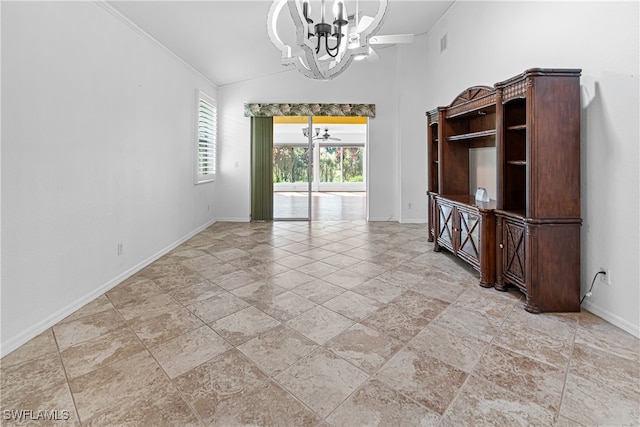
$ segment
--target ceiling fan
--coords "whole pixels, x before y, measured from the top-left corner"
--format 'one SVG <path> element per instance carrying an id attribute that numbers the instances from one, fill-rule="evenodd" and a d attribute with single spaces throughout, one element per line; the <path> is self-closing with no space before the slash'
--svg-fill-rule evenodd
<path id="1" fill-rule="evenodd" d="M 318 140 L 318 139 L 326 141 L 329 140 L 337 141 L 341 141 L 341 139 L 340 138 L 332 137 L 331 136 L 328 132 L 328 127 L 325 127 L 324 132 L 324 134 L 320 135 L 320 128 L 316 127 L 315 129 L 314 127 L 315 135 L 312 140 Z M 309 127 L 302 129 L 305 137 L 308 137 L 308 131 Z"/>
<path id="2" fill-rule="evenodd" d="M 375 21 L 373 17 L 364 14 L 359 11 L 359 0 L 356 0 L 356 10 L 354 14 L 348 16 L 348 25 L 349 31 L 347 39 L 347 44 L 348 48 L 358 48 L 360 45 L 360 37 L 364 30 Z M 394 34 L 392 35 L 374 35 L 369 38 L 368 42 L 369 46 L 369 52 L 365 55 L 358 55 L 353 58 L 356 60 L 361 60 L 366 58 L 369 62 L 375 62 L 381 59 L 370 45 L 382 45 L 409 44 L 413 42 L 414 34 Z M 326 54 L 319 58 L 324 61 L 332 59 Z M 331 36 L 330 39 L 335 40 L 335 36 Z"/>
<path id="3" fill-rule="evenodd" d="M 356 60 L 361 60 L 365 58 L 371 62 L 377 62 L 380 58 L 371 45 L 400 44 L 408 44 L 413 42 L 414 34 L 395 34 L 393 35 L 375 35 L 369 38 L 369 50 L 368 55 L 360 55 L 353 58 Z M 349 32 L 349 46 L 358 46 L 360 34 L 363 30 L 373 22 L 374 18 L 367 15 L 360 15 L 357 9 L 359 4 L 356 1 L 356 13 L 349 16 L 349 22 L 351 30 Z"/>

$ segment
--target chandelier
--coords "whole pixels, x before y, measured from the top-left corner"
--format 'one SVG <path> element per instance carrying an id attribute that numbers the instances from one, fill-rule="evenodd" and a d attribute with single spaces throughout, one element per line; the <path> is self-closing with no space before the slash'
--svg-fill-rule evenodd
<path id="1" fill-rule="evenodd" d="M 301 73 L 310 78 L 328 80 L 342 73 L 354 59 L 365 57 L 370 53 L 369 40 L 379 29 L 387 10 L 388 0 L 379 0 L 376 16 L 359 21 L 358 0 L 356 0 L 355 14 L 350 16 L 347 11 L 343 0 L 334 0 L 330 15 L 326 12 L 325 0 L 312 4 L 311 0 L 275 0 L 270 9 L 268 17 L 268 33 L 273 44 L 282 51 L 282 64 L 286 66 L 295 66 Z M 278 31 L 280 14 L 287 7 L 295 28 L 294 40 L 289 44 L 284 42 Z"/>

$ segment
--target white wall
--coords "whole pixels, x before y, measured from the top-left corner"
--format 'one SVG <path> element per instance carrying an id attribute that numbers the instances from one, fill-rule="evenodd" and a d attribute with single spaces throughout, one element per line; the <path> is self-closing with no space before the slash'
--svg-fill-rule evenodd
<path id="1" fill-rule="evenodd" d="M 218 87 L 219 123 L 219 143 L 220 173 L 216 197 L 221 201 L 217 206 L 215 212 L 217 220 L 248 220 L 250 215 L 250 119 L 243 116 L 243 103 L 376 103 L 376 117 L 369 120 L 368 162 L 369 172 L 368 191 L 370 220 L 397 220 L 399 213 L 396 196 L 398 179 L 397 150 L 398 112 L 396 106 L 397 93 L 396 64 L 396 48 L 379 49 L 381 61 L 372 64 L 365 61 L 352 63 L 349 69 L 330 81 L 318 81 L 305 77 L 295 69 L 253 80 Z M 274 56 L 279 53 L 274 46 Z"/>
<path id="2" fill-rule="evenodd" d="M 400 222 L 426 223 L 427 215 L 427 198 L 425 192 L 427 188 L 427 139 L 426 112 L 432 108 L 431 99 L 427 91 L 428 83 L 424 76 L 428 65 L 425 53 L 427 48 L 427 36 L 415 37 L 412 44 L 398 46 L 399 56 L 396 78 L 398 79 L 399 93 L 396 101 L 399 114 L 399 122 L 397 131 L 399 144 L 399 184 L 398 193 L 400 197 L 399 205 L 400 209 Z"/>
<path id="3" fill-rule="evenodd" d="M 458 93 L 472 85 L 492 85 L 533 67 L 562 68 L 582 68 L 581 194 L 583 219 L 581 252 L 582 294 L 586 292 L 600 266 L 609 269 L 612 286 L 596 283 L 593 296 L 585 301 L 584 307 L 635 335 L 640 336 L 639 251 L 639 139 L 639 2 L 457 2 L 428 35 L 426 78 L 429 82 L 430 108 L 449 104 Z M 440 38 L 446 33 L 449 47 L 440 54 Z"/>
<path id="4" fill-rule="evenodd" d="M 3 355 L 105 291 L 177 243 L 213 221 L 215 184 L 194 185 L 194 116 L 196 87 L 216 98 L 216 88 L 161 47 L 94 2 L 2 2 L 2 12 L 2 351 Z M 117 243 L 122 241 L 124 254 L 117 256 Z"/>

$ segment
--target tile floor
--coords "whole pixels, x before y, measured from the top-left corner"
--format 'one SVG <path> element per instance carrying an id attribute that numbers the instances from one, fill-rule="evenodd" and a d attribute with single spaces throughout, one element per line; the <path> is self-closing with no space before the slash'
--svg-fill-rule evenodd
<path id="1" fill-rule="evenodd" d="M 311 211 L 313 220 L 354 220 L 366 218 L 366 192 L 349 192 L 345 191 L 339 192 L 315 191 L 311 193 L 312 201 L 312 206 Z M 273 195 L 273 210 L 274 218 L 280 219 L 303 218 L 308 218 L 309 210 L 309 193 L 297 191 L 276 191 Z"/>
<path id="2" fill-rule="evenodd" d="M 590 313 L 532 315 L 522 310 L 523 298 L 518 292 L 503 293 L 478 287 L 478 276 L 446 253 L 434 253 L 426 238 L 426 226 L 358 221 L 304 223 L 217 223 L 1 360 L 2 425 L 14 425 L 10 411 L 31 410 L 27 417 L 37 417 L 39 410 L 69 420 L 33 423 L 37 425 L 162 425 L 385 426 L 532 425 L 550 426 L 637 425 L 640 421 L 640 341 Z"/>

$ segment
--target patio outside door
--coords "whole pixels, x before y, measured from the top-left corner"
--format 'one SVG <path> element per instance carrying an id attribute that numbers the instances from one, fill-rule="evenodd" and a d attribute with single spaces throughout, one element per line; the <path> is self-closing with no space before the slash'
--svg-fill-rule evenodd
<path id="1" fill-rule="evenodd" d="M 290 132 L 291 126 L 286 125 L 293 124 L 304 125 L 305 121 L 310 130 L 312 126 L 312 116 L 290 116 L 281 117 L 277 124 L 274 120 L 273 169 L 273 183 L 286 184 L 290 191 L 279 191 L 273 193 L 273 212 L 274 220 L 311 221 L 312 203 L 313 162 L 313 133 L 308 131 L 306 135 L 300 131 L 300 126 L 295 126 L 296 132 Z"/>

